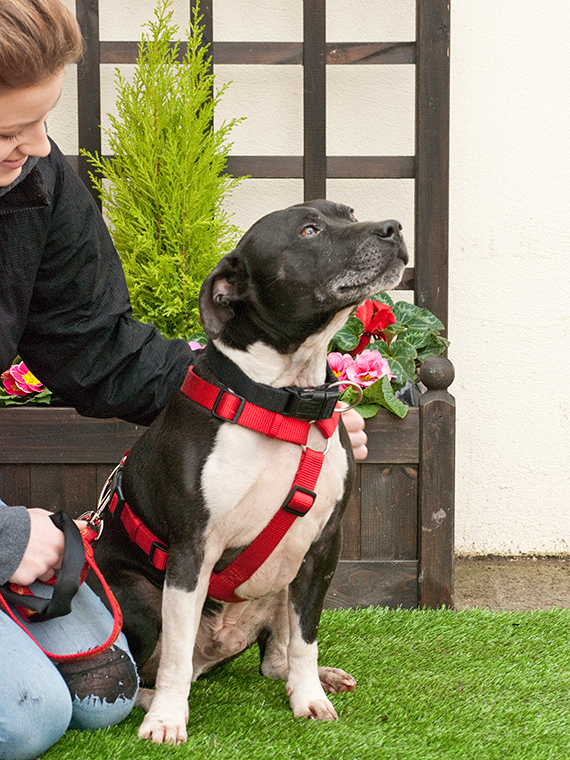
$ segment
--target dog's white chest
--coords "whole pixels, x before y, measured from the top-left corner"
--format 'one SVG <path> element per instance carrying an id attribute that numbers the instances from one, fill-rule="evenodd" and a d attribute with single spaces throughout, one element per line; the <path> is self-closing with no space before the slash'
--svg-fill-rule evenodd
<path id="1" fill-rule="evenodd" d="M 292 486 L 302 453 L 301 446 L 268 438 L 258 433 L 225 423 L 218 433 L 214 448 L 203 469 L 202 487 L 210 517 L 205 553 L 215 562 L 227 547 L 245 547 L 260 533 L 284 502 Z M 273 592 L 286 585 L 294 578 L 307 551 L 324 527 L 343 492 L 347 469 L 347 458 L 336 432 L 331 440 L 315 489 L 317 497 L 310 511 L 303 517 L 297 519 L 272 555 L 242 588 L 251 598 Z M 327 442 L 317 430 L 311 430 L 308 444 L 318 450 L 324 450 Z"/>

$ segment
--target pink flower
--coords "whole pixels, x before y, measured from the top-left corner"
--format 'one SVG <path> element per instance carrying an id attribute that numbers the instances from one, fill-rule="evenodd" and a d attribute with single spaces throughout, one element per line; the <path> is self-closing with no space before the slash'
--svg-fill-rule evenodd
<path id="1" fill-rule="evenodd" d="M 381 355 L 378 351 L 366 349 L 354 358 L 352 366 L 348 367 L 346 371 L 346 378 L 356 383 L 362 387 L 366 387 L 371 385 L 382 377 L 387 375 L 391 380 L 394 376 L 389 367 L 388 360 Z"/>
<path id="2" fill-rule="evenodd" d="M 333 372 L 340 381 L 348 379 L 347 371 L 354 363 L 354 359 L 348 354 L 342 354 L 339 352 L 330 352 L 327 357 L 330 366 Z M 347 385 L 341 385 L 339 390 L 343 391 L 346 389 Z"/>
<path id="3" fill-rule="evenodd" d="M 43 387 L 42 383 L 30 372 L 24 362 L 12 366 L 0 376 L 3 382 L 4 388 L 9 395 L 22 397 L 31 393 L 40 392 Z"/>

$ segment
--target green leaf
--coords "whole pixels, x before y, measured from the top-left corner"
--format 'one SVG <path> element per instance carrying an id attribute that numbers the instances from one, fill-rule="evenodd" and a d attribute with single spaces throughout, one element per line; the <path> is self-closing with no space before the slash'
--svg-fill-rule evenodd
<path id="1" fill-rule="evenodd" d="M 370 300 L 374 300 L 388 305 L 394 308 L 394 303 L 393 299 L 386 292 L 382 292 L 373 296 L 372 296 Z"/>
<path id="2" fill-rule="evenodd" d="M 190 335 L 187 339 L 188 342 L 193 341 L 200 343 L 200 345 L 205 346 L 208 341 L 208 337 L 205 332 L 199 331 L 201 332 L 196 332 Z"/>
<path id="3" fill-rule="evenodd" d="M 432 335 L 430 340 L 427 345 L 418 350 L 417 360 L 420 362 L 424 362 L 428 357 L 441 355 L 449 345 L 449 340 L 441 336 L 436 335 Z"/>
<path id="4" fill-rule="evenodd" d="M 417 352 L 414 347 L 401 337 L 391 343 L 390 348 L 390 358 L 388 359 L 391 370 L 395 376 L 395 381 L 399 387 L 409 381 L 414 383 L 416 369 L 415 360 L 417 356 Z"/>
<path id="5" fill-rule="evenodd" d="M 356 407 L 356 411 L 365 419 L 373 418 L 377 413 L 381 405 L 377 404 L 360 404 Z"/>
<path id="6" fill-rule="evenodd" d="M 25 396 L 16 396 L 6 393 L 3 389 L 0 392 L 0 406 L 21 406 L 29 404 L 39 404 L 50 405 L 53 393 L 45 387 L 39 392 L 35 393 L 31 393 Z"/>
<path id="7" fill-rule="evenodd" d="M 395 397 L 391 383 L 388 377 L 384 376 L 373 384 L 365 389 L 363 396 L 363 402 L 378 404 L 392 412 L 402 419 L 407 415 L 409 407 L 401 401 Z M 357 408 L 360 411 L 362 405 Z"/>
<path id="8" fill-rule="evenodd" d="M 359 392 L 353 387 L 349 385 L 340 395 L 340 399 L 349 405 L 355 403 L 360 396 Z"/>
<path id="9" fill-rule="evenodd" d="M 410 343 L 413 346 L 419 351 L 419 349 L 429 344 L 434 334 L 428 329 L 416 329 L 407 329 L 404 337 L 406 342 Z"/>
<path id="10" fill-rule="evenodd" d="M 407 327 L 396 322 L 396 323 L 388 326 L 383 332 L 383 333 L 388 335 L 392 338 L 403 332 L 407 331 Z"/>
<path id="11" fill-rule="evenodd" d="M 394 314 L 397 322 L 409 328 L 427 329 L 434 333 L 444 329 L 443 324 L 428 309 L 403 301 L 398 301 L 394 307 Z"/>
<path id="12" fill-rule="evenodd" d="M 332 343 L 338 347 L 338 350 L 344 353 L 348 353 L 357 347 L 364 328 L 363 322 L 354 316 L 350 316 L 343 328 L 336 333 L 333 339 Z"/>
<path id="13" fill-rule="evenodd" d="M 371 342 L 367 347 L 370 350 L 374 350 L 379 352 L 383 358 L 390 358 L 390 353 L 388 345 L 385 340 L 379 339 Z"/>

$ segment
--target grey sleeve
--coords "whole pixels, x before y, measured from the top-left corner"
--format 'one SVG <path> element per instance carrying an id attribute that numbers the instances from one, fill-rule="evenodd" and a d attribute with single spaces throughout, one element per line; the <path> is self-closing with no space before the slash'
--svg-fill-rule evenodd
<path id="1" fill-rule="evenodd" d="M 28 543 L 30 532 L 30 519 L 26 508 L 18 506 L 14 507 L 7 506 L 0 499 L 0 584 L 5 583 L 13 574 L 19 565 Z"/>

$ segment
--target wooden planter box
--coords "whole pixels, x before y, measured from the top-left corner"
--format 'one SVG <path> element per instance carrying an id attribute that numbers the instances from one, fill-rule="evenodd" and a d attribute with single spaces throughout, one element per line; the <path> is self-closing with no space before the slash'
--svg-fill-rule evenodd
<path id="1" fill-rule="evenodd" d="M 419 408 L 412 408 L 402 421 L 383 409 L 367 423 L 369 455 L 366 461 L 358 464 L 357 479 L 345 521 L 342 557 L 327 599 L 327 607 L 347 607 L 377 605 L 396 607 L 453 605 L 453 517 L 454 402 L 445 389 L 449 383 L 441 370 L 423 372 L 422 379 L 428 387 Z M 57 510 L 64 509 L 74 516 L 96 507 L 98 495 L 109 473 L 144 429 L 123 421 L 88 419 L 67 408 L 9 407 L 0 410 L 0 497 L 7 503 Z M 450 363 L 444 358 L 435 362 L 449 371 Z"/>

